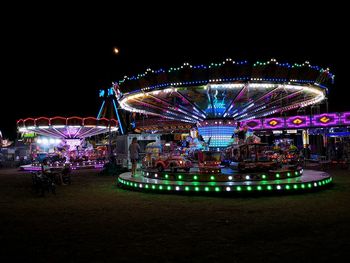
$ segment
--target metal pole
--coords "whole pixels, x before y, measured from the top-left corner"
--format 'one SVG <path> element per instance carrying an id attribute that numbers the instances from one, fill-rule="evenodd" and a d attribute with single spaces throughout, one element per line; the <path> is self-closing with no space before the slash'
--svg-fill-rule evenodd
<path id="1" fill-rule="evenodd" d="M 109 118 L 109 131 L 108 135 L 109 133 L 109 137 L 108 152 L 108 157 L 110 161 L 111 159 L 112 154 L 111 141 L 111 118 Z"/>

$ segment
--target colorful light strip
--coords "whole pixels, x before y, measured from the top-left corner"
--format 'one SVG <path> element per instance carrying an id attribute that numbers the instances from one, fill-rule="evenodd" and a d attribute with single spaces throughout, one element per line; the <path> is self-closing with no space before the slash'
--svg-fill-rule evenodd
<path id="1" fill-rule="evenodd" d="M 149 68 L 143 73 L 133 76 L 129 76 L 131 77 L 126 76 L 121 80 L 119 82 L 120 85 L 126 81 L 137 80 L 144 77 L 149 74 L 163 74 L 181 70 L 186 68 L 200 70 L 215 69 L 219 67 L 223 67 L 231 65 L 246 65 L 250 64 L 246 60 L 242 61 L 234 61 L 230 58 L 227 59 L 220 63 L 212 63 L 208 65 L 191 65 L 188 63 L 183 63 L 183 65 L 178 67 L 172 67 L 167 70 L 161 69 L 157 70 L 153 70 Z M 322 74 L 326 74 L 326 78 L 334 79 L 334 74 L 330 73 L 328 68 L 324 69 L 318 66 L 313 66 L 307 61 L 301 64 L 296 63 L 292 64 L 288 63 L 280 63 L 275 59 L 271 59 L 265 62 L 257 61 L 250 65 L 254 68 L 265 67 L 271 65 L 281 68 L 280 70 L 284 70 L 287 68 L 302 68 L 310 70 L 315 70 Z M 291 82 L 309 82 L 312 80 L 302 80 L 290 79 Z M 288 80 L 284 78 L 280 78 L 284 81 Z M 262 79 L 257 77 L 252 78 L 255 79 Z M 276 78 L 268 78 L 271 79 L 278 79 Z M 257 73 L 258 72 L 254 72 L 256 76 Z"/>
<path id="2" fill-rule="evenodd" d="M 350 112 L 345 112 L 341 114 L 340 121 L 343 125 L 344 124 L 350 125 Z"/>
<path id="3" fill-rule="evenodd" d="M 310 117 L 308 116 L 294 116 L 290 117 L 287 117 L 286 120 L 286 127 L 291 128 L 297 128 L 306 127 L 310 126 Z"/>
<path id="4" fill-rule="evenodd" d="M 246 125 L 253 130 L 264 129 L 287 129 L 291 128 L 292 129 L 310 127 L 328 127 L 344 125 L 350 125 L 350 112 L 344 112 L 342 113 L 330 113 L 315 115 L 311 118 L 308 116 L 294 116 L 283 118 L 276 118 L 256 119 L 248 120 L 240 122 L 244 125 Z M 254 127 L 255 123 L 257 125 Z M 249 124 L 253 123 L 253 125 Z"/>
<path id="5" fill-rule="evenodd" d="M 232 136 L 234 133 L 235 127 L 233 126 L 203 126 L 205 127 L 199 126 L 198 129 L 199 134 L 202 135 L 202 136 L 205 141 L 205 142 L 209 142 L 209 147 L 213 147 L 217 148 L 226 147 L 229 145 L 232 140 Z"/>
<path id="6" fill-rule="evenodd" d="M 277 129 L 285 127 L 285 122 L 284 118 L 267 118 L 263 120 L 263 125 L 265 129 Z"/>
<path id="7" fill-rule="evenodd" d="M 312 125 L 315 126 L 320 126 L 324 127 L 329 126 L 333 126 L 339 124 L 339 116 L 335 113 L 328 113 L 324 114 L 314 115 L 312 118 Z"/>
<path id="8" fill-rule="evenodd" d="M 252 120 L 242 121 L 241 124 L 242 127 L 247 126 L 251 129 L 253 130 L 260 129 L 263 127 L 262 120 L 260 119 L 250 119 Z"/>
<path id="9" fill-rule="evenodd" d="M 104 118 L 99 119 L 92 117 L 83 118 L 79 117 L 69 117 L 71 118 L 57 117 L 50 118 L 42 117 L 34 119 L 33 118 L 21 119 L 17 121 L 17 125 L 19 132 L 35 132 L 42 135 L 54 137 L 59 138 L 83 138 L 93 136 L 98 134 L 105 133 L 109 131 L 109 124 L 111 127 L 111 131 L 116 131 L 118 128 L 118 121 L 113 119 L 111 120 Z"/>
<path id="10" fill-rule="evenodd" d="M 180 184 L 176 185 L 158 184 L 136 182 L 122 179 L 123 178 L 118 177 L 118 183 L 122 186 L 139 190 L 143 190 L 171 192 L 195 192 L 199 193 L 214 192 L 220 193 L 231 192 L 241 193 L 256 192 L 284 192 L 298 191 L 315 190 L 332 183 L 333 180 L 331 176 L 325 179 L 312 181 L 296 183 L 281 183 L 275 182 L 272 184 L 248 185 L 234 185 L 230 186 L 226 185 L 215 186 L 205 185 L 195 185 L 197 186 Z"/>

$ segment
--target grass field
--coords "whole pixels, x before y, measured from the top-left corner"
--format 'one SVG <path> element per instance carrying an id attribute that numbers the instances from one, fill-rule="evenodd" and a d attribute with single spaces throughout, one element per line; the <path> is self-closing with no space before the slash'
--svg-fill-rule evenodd
<path id="1" fill-rule="evenodd" d="M 28 262 L 81 262 L 134 261 L 163 262 L 253 262 L 347 262 L 350 254 L 350 170 L 329 171 L 334 177 L 334 187 L 323 191 L 297 195 L 222 198 L 210 196 L 188 196 L 144 193 L 127 191 L 115 186 L 115 177 L 97 177 L 94 171 L 82 171 L 74 173 L 71 186 L 57 186 L 57 195 L 48 194 L 44 197 L 38 197 L 31 192 L 31 178 L 29 174 L 12 170 L 4 170 L 0 171 L 0 262 L 9 262 L 20 260 Z"/>

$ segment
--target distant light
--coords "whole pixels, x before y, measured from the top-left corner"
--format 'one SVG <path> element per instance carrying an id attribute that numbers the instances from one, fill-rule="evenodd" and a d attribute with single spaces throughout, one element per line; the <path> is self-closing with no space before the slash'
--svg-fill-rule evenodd
<path id="1" fill-rule="evenodd" d="M 113 50 L 114 53 L 117 54 L 119 53 L 119 49 L 115 47 Z"/>

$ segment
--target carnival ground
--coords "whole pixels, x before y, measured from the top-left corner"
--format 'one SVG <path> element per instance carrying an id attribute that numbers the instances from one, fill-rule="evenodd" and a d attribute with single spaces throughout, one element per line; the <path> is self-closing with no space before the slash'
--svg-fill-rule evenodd
<path id="1" fill-rule="evenodd" d="M 191 196 L 134 192 L 121 189 L 115 185 L 115 178 L 107 176 L 97 176 L 94 170 L 77 171 L 73 174 L 71 186 L 57 186 L 57 195 L 49 194 L 40 198 L 31 192 L 31 177 L 28 173 L 20 172 L 14 169 L 1 169 L 0 174 L 0 262 L 9 262 L 20 260 L 40 262 L 107 262 L 111 261 L 130 262 L 138 261 L 153 262 L 223 262 L 333 262 L 342 261 L 350 255 L 350 170 L 335 170 L 329 171 L 334 178 L 334 186 L 326 190 L 310 193 L 275 196 L 235 197 Z"/>

